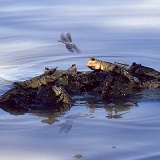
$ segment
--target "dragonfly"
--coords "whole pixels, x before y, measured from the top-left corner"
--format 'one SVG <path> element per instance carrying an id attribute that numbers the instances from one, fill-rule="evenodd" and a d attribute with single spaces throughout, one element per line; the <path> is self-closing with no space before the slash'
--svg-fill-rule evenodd
<path id="1" fill-rule="evenodd" d="M 62 33 L 61 36 L 61 40 L 58 41 L 65 44 L 67 49 L 71 52 L 75 52 L 80 53 L 80 51 L 77 47 L 72 41 L 71 34 L 69 33 L 68 32 L 65 36 L 64 33 Z"/>

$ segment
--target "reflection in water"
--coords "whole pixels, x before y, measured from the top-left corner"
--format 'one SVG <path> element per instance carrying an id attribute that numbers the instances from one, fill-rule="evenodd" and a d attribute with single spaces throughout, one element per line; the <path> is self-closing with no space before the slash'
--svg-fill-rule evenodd
<path id="1" fill-rule="evenodd" d="M 62 114 L 63 114 L 63 112 L 53 111 L 40 111 L 34 112 L 36 111 L 30 111 L 31 114 L 37 116 L 44 118 L 46 119 L 41 120 L 42 123 L 53 124 L 56 122 L 58 122 L 58 121 L 57 117 Z"/>
<path id="2" fill-rule="evenodd" d="M 65 105 L 61 106 L 57 106 L 56 109 L 52 110 L 53 109 L 47 110 L 40 110 L 34 111 L 36 110 L 30 110 L 29 113 L 32 113 L 30 114 L 37 116 L 45 118 L 44 117 L 46 118 L 40 122 L 43 122 L 41 123 L 54 124 L 55 122 L 59 122 L 58 121 L 57 117 L 61 116 L 67 111 L 71 108 L 69 107 L 71 106 Z"/>
<path id="3" fill-rule="evenodd" d="M 138 103 L 144 101 L 160 101 L 159 87 L 158 89 L 154 89 L 143 91 L 138 99 L 133 100 L 129 99 L 124 99 L 119 101 L 115 101 L 115 99 L 112 100 L 102 101 L 98 98 L 94 97 L 91 95 L 85 94 L 81 96 L 75 96 L 71 98 L 74 98 L 75 102 L 74 106 L 71 107 L 67 105 L 65 106 L 59 106 L 54 109 L 45 109 L 37 110 L 29 109 L 19 108 L 13 107 L 10 103 L 9 105 L 5 104 L 6 105 L 1 104 L 1 108 L 5 111 L 13 115 L 19 115 L 27 113 L 37 116 L 45 118 L 41 121 L 42 123 L 53 124 L 59 121 L 58 117 L 62 116 L 72 108 L 76 106 L 80 106 L 87 107 L 87 110 L 85 110 L 85 113 L 75 113 L 69 115 L 65 118 L 70 119 L 65 122 L 59 125 L 60 126 L 61 126 L 60 132 L 68 133 L 71 128 L 72 128 L 72 124 L 74 119 L 79 117 L 82 118 L 84 117 L 95 118 L 97 117 L 97 109 L 100 110 L 105 110 L 106 112 L 105 118 L 110 119 L 115 119 L 122 118 L 125 114 L 129 113 L 132 108 L 137 107 L 138 107 Z"/>
<path id="4" fill-rule="evenodd" d="M 42 107 L 37 106 L 36 105 L 37 109 L 34 109 L 19 107 L 14 106 L 16 105 L 12 105 L 12 103 L 1 103 L 0 106 L 0 108 L 12 115 L 22 115 L 27 113 L 37 116 L 41 117 L 45 117 L 47 119 L 42 120 L 43 123 L 52 124 L 58 121 L 56 118 L 64 113 L 70 109 L 70 106 L 69 105 L 65 105 L 61 106 L 62 105 L 53 106 L 53 110 L 51 107 L 49 109 L 46 105 L 46 108 L 40 109 Z M 39 111 L 38 109 L 39 107 Z"/>
<path id="5" fill-rule="evenodd" d="M 139 106 L 135 103 L 131 102 L 126 102 L 122 104 L 107 104 L 109 105 L 105 107 L 106 112 L 107 110 L 108 116 L 107 114 L 106 118 L 111 119 L 113 119 L 122 118 L 124 114 L 128 113 L 128 112 L 131 108 Z"/>
<path id="6" fill-rule="evenodd" d="M 109 103 L 103 102 L 103 103 L 98 99 L 99 100 L 94 99 L 94 101 L 92 98 L 80 97 L 82 98 L 78 98 L 78 101 L 74 104 L 77 105 L 87 106 L 89 113 L 78 113 L 67 116 L 67 118 L 72 119 L 79 117 L 86 117 L 95 118 L 94 115 L 95 113 L 96 115 L 96 109 L 98 108 L 102 110 L 103 108 L 107 113 L 106 119 L 107 118 L 121 118 L 123 114 L 126 114 L 128 110 L 138 105 L 132 102 L 128 102 L 128 100 L 124 101 L 125 102 Z M 37 110 L 21 108 L 19 106 L 19 108 L 11 104 L 2 103 L 0 107 L 5 111 L 11 114 L 12 115 L 21 115 L 27 113 L 29 113 L 33 115 L 45 118 L 45 119 L 41 121 L 43 123 L 52 124 L 56 122 L 58 122 L 57 117 L 61 116 L 70 109 L 70 106 L 66 105 L 62 106 L 57 106 L 56 108 L 52 109 L 45 109 Z M 66 129 L 63 128 L 69 128 L 71 129 L 70 125 L 69 125 L 71 121 L 68 121 L 62 125 L 61 130 L 62 131 Z M 66 133 L 68 131 L 65 131 L 65 132 Z"/>
<path id="7" fill-rule="evenodd" d="M 69 120 L 65 120 L 67 121 L 59 125 L 60 129 L 60 133 L 64 132 L 66 134 L 71 130 L 73 123 L 73 121 Z"/>
<path id="8" fill-rule="evenodd" d="M 137 105 L 139 104 L 126 100 L 126 103 L 125 101 L 121 102 L 111 103 L 105 103 L 98 105 L 100 104 L 93 104 L 88 106 L 88 110 L 89 109 L 91 113 L 96 113 L 96 109 L 98 108 L 105 109 L 105 110 L 107 113 L 107 115 L 105 117 L 109 119 L 113 119 L 122 118 L 123 115 L 127 113 L 128 113 L 128 112 L 131 108 L 139 106 Z"/>
<path id="9" fill-rule="evenodd" d="M 160 70 L 160 53 L 159 55 L 160 47 L 160 8 L 159 10 L 160 1 L 156 0 L 136 0 L 132 1 L 126 0 L 121 1 L 113 0 L 108 0 L 95 1 L 91 0 L 73 1 L 68 1 L 64 0 L 54 1 L 34 0 L 30 1 L 18 0 L 0 0 L 0 56 L 1 60 L 0 69 L 0 95 L 10 89 L 11 82 L 25 80 L 40 74 L 45 67 L 52 68 L 58 66 L 58 69 L 64 69 L 69 68 L 72 64 L 76 64 L 78 70 L 89 70 L 85 65 L 87 59 L 91 56 L 107 61 L 115 62 L 119 61 L 130 64 L 134 61 L 141 64 L 155 69 Z M 141 98 L 136 100 L 127 100 L 119 103 L 114 101 L 101 103 L 93 97 L 86 99 L 82 97 L 77 101 L 73 107 L 58 111 L 31 110 L 27 111 L 23 111 L 16 108 L 5 108 L 5 111 L 13 115 L 26 114 L 34 115 L 26 118 L 25 125 L 19 116 L 9 116 L 5 114 L 1 116 L 1 126 L 0 139 L 1 143 L 0 154 L 1 159 L 12 160 L 24 159 L 39 160 L 53 159 L 60 160 L 68 160 L 76 158 L 72 156 L 79 152 L 83 155 L 82 159 L 99 159 L 103 160 L 110 159 L 118 160 L 145 159 L 160 159 L 159 150 L 160 146 L 158 141 L 160 132 L 159 127 L 159 104 L 160 100 L 159 91 L 152 92 L 148 91 L 140 95 Z M 71 32 L 74 37 L 74 43 L 82 50 L 82 54 L 73 54 L 69 52 L 57 42 L 61 33 L 66 33 Z M 37 122 L 32 125 L 33 116 L 40 119 L 42 123 Z M 141 101 L 144 104 L 137 108 L 136 115 L 134 110 Z M 78 153 L 76 157 L 77 158 L 81 157 Z M 128 120 L 126 115 L 130 115 Z M 60 133 L 69 133 L 67 134 L 58 134 Z M 100 116 L 101 120 L 97 121 Z"/>

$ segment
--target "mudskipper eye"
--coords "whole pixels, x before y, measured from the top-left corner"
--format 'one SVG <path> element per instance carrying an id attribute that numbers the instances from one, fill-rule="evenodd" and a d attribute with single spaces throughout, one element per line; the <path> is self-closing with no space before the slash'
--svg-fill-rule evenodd
<path id="1" fill-rule="evenodd" d="M 93 57 L 89 58 L 93 61 L 96 59 Z"/>

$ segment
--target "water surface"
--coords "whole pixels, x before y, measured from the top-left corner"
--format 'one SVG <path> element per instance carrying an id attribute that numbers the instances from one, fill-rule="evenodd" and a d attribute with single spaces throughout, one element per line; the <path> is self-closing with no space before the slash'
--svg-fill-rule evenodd
<path id="1" fill-rule="evenodd" d="M 113 62 L 117 61 L 124 62 L 130 65 L 133 61 L 160 71 L 160 56 L 159 52 L 160 48 L 160 2 L 156 0 L 151 1 L 147 0 L 133 1 L 125 0 L 121 2 L 116 0 L 103 0 L 99 1 L 87 0 L 81 2 L 60 0 L 58 1 L 50 1 L 34 0 L 30 1 L 18 0 L 0 0 L 0 54 L 1 58 L 0 65 L 0 94 L 4 93 L 11 88 L 11 84 L 15 81 L 21 81 L 33 77 L 42 73 L 45 67 L 52 68 L 58 66 L 58 69 L 67 69 L 73 64 L 77 65 L 78 70 L 90 70 L 84 65 L 91 55 L 103 60 Z M 88 95 L 79 96 L 75 95 L 76 101 L 73 107 L 69 110 L 62 112 L 47 112 L 39 111 L 22 114 L 15 112 L 8 112 L 0 109 L 0 158 L 7 160 L 72 160 L 76 159 L 73 155 L 81 154 L 84 160 L 102 159 L 119 160 L 159 160 L 160 156 L 159 148 L 160 130 L 160 103 L 159 90 L 151 90 L 144 93 L 141 99 L 135 100 L 130 100 L 124 104 L 115 102 L 109 103 L 94 101 L 94 98 Z M 79 54 L 69 52 L 64 45 L 58 42 L 61 33 L 66 33 L 71 32 L 74 43 L 83 51 Z"/>

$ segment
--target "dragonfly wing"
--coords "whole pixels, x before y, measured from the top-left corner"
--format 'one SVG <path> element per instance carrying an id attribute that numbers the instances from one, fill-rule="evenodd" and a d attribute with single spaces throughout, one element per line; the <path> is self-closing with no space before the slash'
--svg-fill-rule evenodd
<path id="1" fill-rule="evenodd" d="M 66 36 L 71 43 L 72 41 L 71 34 L 69 33 L 67 33 Z"/>
<path id="2" fill-rule="evenodd" d="M 68 40 L 64 34 L 62 32 L 61 37 L 61 41 L 63 42 L 67 42 Z"/>

